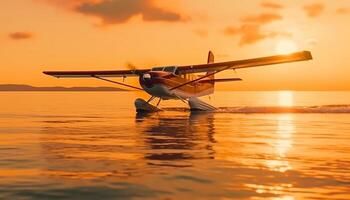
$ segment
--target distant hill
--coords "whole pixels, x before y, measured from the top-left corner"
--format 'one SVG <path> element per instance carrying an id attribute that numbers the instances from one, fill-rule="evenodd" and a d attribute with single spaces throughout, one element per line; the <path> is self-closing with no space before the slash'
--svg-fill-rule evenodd
<path id="1" fill-rule="evenodd" d="M 118 88 L 110 87 L 36 87 L 28 85 L 20 84 L 0 84 L 0 91 L 129 91 L 127 90 Z"/>

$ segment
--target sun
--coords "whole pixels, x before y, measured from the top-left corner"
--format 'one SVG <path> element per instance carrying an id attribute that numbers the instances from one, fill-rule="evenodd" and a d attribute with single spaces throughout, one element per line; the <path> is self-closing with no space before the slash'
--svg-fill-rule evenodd
<path id="1" fill-rule="evenodd" d="M 275 49 L 276 53 L 281 54 L 288 54 L 294 52 L 298 50 L 298 46 L 297 45 L 294 41 L 290 40 L 282 40 L 280 41 L 279 41 L 276 45 Z"/>

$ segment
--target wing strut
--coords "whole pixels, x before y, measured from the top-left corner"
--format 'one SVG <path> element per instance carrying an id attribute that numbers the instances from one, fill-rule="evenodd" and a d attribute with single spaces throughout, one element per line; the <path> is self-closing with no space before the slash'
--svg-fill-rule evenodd
<path id="1" fill-rule="evenodd" d="M 191 81 L 189 81 L 185 83 L 181 84 L 170 89 L 170 90 L 174 90 L 176 89 L 184 86 L 198 81 L 203 79 L 207 77 L 209 77 L 215 74 L 228 69 L 232 67 L 233 66 L 229 66 L 225 67 L 217 71 L 210 73 L 207 74 Z"/>
<path id="2" fill-rule="evenodd" d="M 111 80 L 104 78 L 94 75 L 91 75 L 91 77 L 105 81 L 121 85 L 127 87 L 139 90 L 144 90 L 141 88 L 137 87 L 122 83 Z"/>

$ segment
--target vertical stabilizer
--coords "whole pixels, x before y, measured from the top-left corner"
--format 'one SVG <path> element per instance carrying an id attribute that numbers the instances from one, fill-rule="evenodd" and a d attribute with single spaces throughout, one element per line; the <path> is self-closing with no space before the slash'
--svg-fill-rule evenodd
<path id="1" fill-rule="evenodd" d="M 210 63 L 214 63 L 214 55 L 211 50 L 210 52 L 209 50 L 207 62 L 209 64 Z"/>
<path id="2" fill-rule="evenodd" d="M 209 50 L 207 61 L 208 64 L 213 63 L 214 63 L 214 55 L 211 50 L 210 52 Z M 214 89 L 215 81 L 214 81 L 210 83 L 212 85 L 211 90 L 210 94 L 211 93 L 215 92 L 214 91 Z M 208 76 L 208 79 L 211 80 L 215 79 L 214 74 L 210 76 Z M 209 74 L 214 72 L 208 72 L 206 74 L 208 75 Z"/>
<path id="3" fill-rule="evenodd" d="M 213 63 L 214 63 L 214 55 L 211 50 L 210 52 L 209 50 L 207 61 L 208 64 Z M 209 75 L 209 79 L 214 79 L 214 75 L 210 76 Z M 207 74 L 213 73 L 211 72 L 207 72 Z M 213 83 L 214 85 L 214 82 Z"/>

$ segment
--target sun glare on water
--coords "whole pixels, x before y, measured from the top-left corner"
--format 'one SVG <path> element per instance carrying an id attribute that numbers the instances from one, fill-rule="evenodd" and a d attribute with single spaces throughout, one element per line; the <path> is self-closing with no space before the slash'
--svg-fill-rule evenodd
<path id="1" fill-rule="evenodd" d="M 290 40 L 282 40 L 278 42 L 275 48 L 276 53 L 281 54 L 287 54 L 298 51 L 298 48 L 296 43 Z"/>

